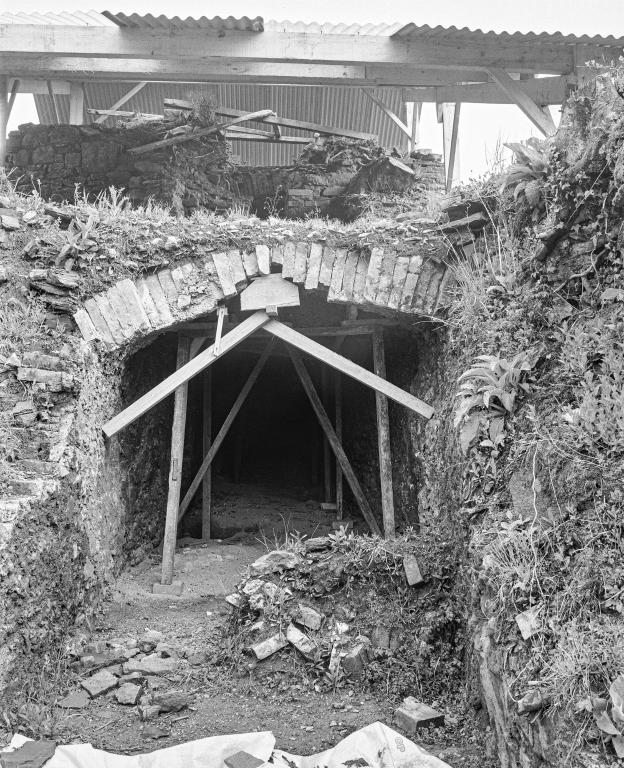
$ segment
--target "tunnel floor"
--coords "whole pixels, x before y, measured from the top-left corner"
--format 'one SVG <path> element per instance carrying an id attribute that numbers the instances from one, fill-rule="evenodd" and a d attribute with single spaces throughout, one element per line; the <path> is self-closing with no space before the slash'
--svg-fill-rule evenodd
<path id="1" fill-rule="evenodd" d="M 282 543 L 288 535 L 299 534 L 309 537 L 325 535 L 332 531 L 332 523 L 335 519 L 335 511 L 324 511 L 320 508 L 321 498 L 308 497 L 295 490 L 274 488 L 260 485 L 229 482 L 217 479 L 213 486 L 211 527 L 213 539 L 232 539 L 243 542 L 266 541 Z M 197 539 L 199 532 L 196 517 L 192 516 L 186 524 L 182 522 L 179 532 L 179 545 Z"/>

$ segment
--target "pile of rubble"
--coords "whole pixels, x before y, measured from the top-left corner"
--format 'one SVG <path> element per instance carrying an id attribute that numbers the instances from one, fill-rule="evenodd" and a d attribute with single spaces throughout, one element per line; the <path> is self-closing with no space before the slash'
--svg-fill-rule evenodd
<path id="1" fill-rule="evenodd" d="M 193 705 L 195 695 L 169 686 L 183 680 L 182 673 L 186 668 L 205 664 L 207 654 L 200 652 L 188 652 L 184 648 L 167 642 L 161 632 L 148 629 L 139 637 L 125 636 L 108 640 L 90 641 L 83 645 L 70 648 L 74 667 L 78 674 L 79 686 L 56 703 L 59 708 L 65 710 L 82 710 L 88 707 L 92 700 L 105 696 L 112 702 L 125 707 L 135 707 L 139 720 L 150 724 L 144 728 L 143 736 L 154 738 L 168 735 L 167 724 L 157 725 L 153 723 L 162 715 L 181 712 Z"/>
<path id="2" fill-rule="evenodd" d="M 365 679 L 367 666 L 373 661 L 384 661 L 396 654 L 402 643 L 401 627 L 379 622 L 373 626 L 355 598 L 351 599 L 348 588 L 354 578 L 348 556 L 334 545 L 334 536 L 307 539 L 296 551 L 282 549 L 269 552 L 258 559 L 249 568 L 249 575 L 226 600 L 234 608 L 238 631 L 243 640 L 243 650 L 252 656 L 249 669 L 280 651 L 295 653 L 305 664 L 317 673 L 321 685 L 332 687 L 345 679 L 360 681 Z M 396 558 L 402 561 L 403 580 L 407 588 L 417 588 L 425 583 L 414 555 L 407 554 Z"/>

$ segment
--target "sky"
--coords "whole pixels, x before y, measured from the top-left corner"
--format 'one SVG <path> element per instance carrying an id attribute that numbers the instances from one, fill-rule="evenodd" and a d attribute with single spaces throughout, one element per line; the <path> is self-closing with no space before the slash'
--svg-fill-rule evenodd
<path id="1" fill-rule="evenodd" d="M 508 0 L 443 0 L 418 4 L 411 0 L 387 0 L 383 3 L 366 0 L 317 0 L 310 2 L 274 0 L 175 0 L 114 0 L 104 1 L 94 9 L 171 16 L 244 16 L 296 21 L 379 23 L 394 22 L 477 28 L 496 31 L 547 32 L 561 31 L 565 33 L 624 36 L 624 0 L 523 0 L 519 3 Z M 539 133 L 516 107 L 509 105 L 462 105 L 459 136 L 459 171 L 463 181 L 483 175 L 493 163 L 503 143 L 522 140 Z M 90 0 L 20 0 L 18 7 L 13 0 L 0 0 L 0 10 L 29 12 L 36 11 L 72 11 L 88 9 Z M 435 117 L 434 104 L 424 106 L 421 124 L 421 146 L 442 152 L 442 130 Z M 32 96 L 22 95 L 17 97 L 9 125 L 9 131 L 22 122 L 37 121 Z M 559 110 L 553 107 L 552 113 L 556 123 L 559 118 Z"/>

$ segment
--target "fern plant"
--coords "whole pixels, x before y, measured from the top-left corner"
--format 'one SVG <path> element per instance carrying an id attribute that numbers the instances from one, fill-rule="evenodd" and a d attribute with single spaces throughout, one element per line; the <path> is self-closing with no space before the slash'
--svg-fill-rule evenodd
<path id="1" fill-rule="evenodd" d="M 516 160 L 507 170 L 504 177 L 501 193 L 512 188 L 515 202 L 523 200 L 531 211 L 531 215 L 534 222 L 538 221 L 543 215 L 545 207 L 544 192 L 544 186 L 550 167 L 548 156 L 544 144 L 537 139 L 533 138 L 524 143 L 509 143 L 504 145 L 514 152 Z"/>

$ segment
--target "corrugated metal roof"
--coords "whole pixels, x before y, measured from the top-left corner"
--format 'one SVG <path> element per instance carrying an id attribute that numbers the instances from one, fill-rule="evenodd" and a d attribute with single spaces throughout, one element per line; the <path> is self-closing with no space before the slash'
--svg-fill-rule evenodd
<path id="1" fill-rule="evenodd" d="M 399 23 L 360 24 L 356 23 L 320 23 L 316 22 L 308 23 L 300 21 L 287 21 L 267 20 L 265 24 L 265 31 L 272 32 L 288 32 L 314 34 L 372 35 L 379 36 L 391 36 L 401 29 L 403 25 Z"/>
<path id="2" fill-rule="evenodd" d="M 231 16 L 224 18 L 217 16 L 210 18 L 204 16 L 197 19 L 190 17 L 183 19 L 177 16 L 169 17 L 162 15 L 156 17 L 151 14 L 144 15 L 135 13 L 128 15 L 124 13 L 113 13 L 109 11 L 103 11 L 103 15 L 119 27 L 123 28 L 167 29 L 187 29 L 191 30 L 206 29 L 215 31 L 232 30 L 255 32 L 261 32 L 265 29 L 263 19 L 259 16 L 253 19 L 247 17 L 237 18 Z"/>
<path id="3" fill-rule="evenodd" d="M 76 11 L 74 12 L 65 12 L 53 13 L 49 12 L 41 13 L 21 13 L 4 12 L 0 13 L 0 24 L 8 24 L 44 25 L 63 26 L 97 26 L 110 27 L 115 25 L 111 21 L 102 14 L 95 11 Z"/>
<path id="4" fill-rule="evenodd" d="M 449 27 L 422 25 L 410 23 L 403 26 L 392 34 L 392 38 L 400 38 L 406 40 L 416 40 L 424 38 L 465 44 L 487 42 L 508 42 L 533 44 L 540 43 L 568 45 L 581 44 L 612 47 L 624 47 L 624 37 L 604 36 L 573 35 L 560 32 L 549 33 L 545 32 L 504 32 L 485 31 L 481 29 L 472 30 L 466 27 L 460 28 L 453 26 Z"/>
<path id="5" fill-rule="evenodd" d="M 149 83 L 125 104 L 122 109 L 147 113 L 162 113 L 164 98 L 185 99 L 194 94 L 209 96 L 219 106 L 251 111 L 268 108 L 283 117 L 377 134 L 381 144 L 388 147 L 405 145 L 406 137 L 361 90 L 347 87 L 315 88 L 289 85 L 227 84 L 176 84 Z M 235 141 L 233 145 L 234 152 L 243 163 L 250 165 L 289 165 L 301 150 L 301 146 Z M 131 84 L 125 83 L 85 81 L 86 101 L 91 108 L 107 109 L 129 90 Z M 372 89 L 373 94 L 380 99 L 396 114 L 401 115 L 403 107 L 401 88 Z M 44 124 L 55 122 L 49 95 L 36 95 L 35 100 L 40 122 Z M 69 121 L 69 96 L 57 95 L 56 100 L 61 122 Z M 312 137 L 311 133 L 284 128 L 283 135 L 303 135 Z"/>

